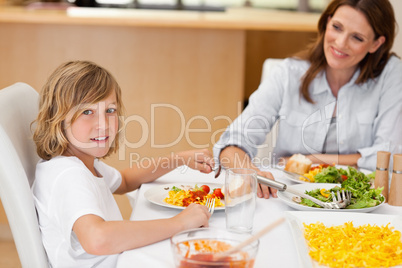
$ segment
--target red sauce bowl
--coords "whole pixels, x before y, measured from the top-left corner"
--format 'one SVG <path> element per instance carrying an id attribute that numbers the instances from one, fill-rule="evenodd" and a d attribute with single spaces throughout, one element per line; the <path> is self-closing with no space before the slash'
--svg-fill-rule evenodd
<path id="1" fill-rule="evenodd" d="M 259 241 L 257 241 L 245 247 L 239 252 L 233 254 L 221 259 L 216 259 L 215 254 L 225 251 L 250 237 L 250 234 L 232 232 L 224 229 L 210 228 L 199 228 L 181 232 L 175 235 L 170 239 L 175 265 L 178 268 L 215 268 L 219 267 L 226 268 L 252 268 L 258 251 Z"/>

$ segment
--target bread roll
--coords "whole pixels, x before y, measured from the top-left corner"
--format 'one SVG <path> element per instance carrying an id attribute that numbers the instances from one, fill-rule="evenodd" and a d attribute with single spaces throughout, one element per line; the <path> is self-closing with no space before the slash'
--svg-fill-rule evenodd
<path id="1" fill-rule="evenodd" d="M 310 169 L 312 164 L 312 161 L 303 155 L 301 154 L 294 154 L 289 160 L 286 164 L 285 169 L 287 171 L 299 174 L 300 175 L 302 175 L 309 172 Z"/>

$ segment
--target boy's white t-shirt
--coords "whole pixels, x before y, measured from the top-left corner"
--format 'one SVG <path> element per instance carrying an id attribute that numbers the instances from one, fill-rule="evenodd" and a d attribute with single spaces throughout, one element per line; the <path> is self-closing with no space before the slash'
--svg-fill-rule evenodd
<path id="1" fill-rule="evenodd" d="M 39 218 L 39 223 L 44 246 L 52 267 L 115 267 L 117 260 L 118 254 L 99 256 L 86 253 L 79 242 L 72 228 L 76 220 L 84 215 L 93 214 L 102 218 L 106 221 L 122 220 L 122 216 L 112 193 L 120 186 L 122 178 L 120 172 L 96 159 L 94 164 L 95 168 L 102 177 L 96 177 L 88 170 L 82 161 L 75 157 L 59 156 L 47 161 L 39 161 L 36 168 L 36 174 L 33 186 L 33 192 L 35 203 Z"/>

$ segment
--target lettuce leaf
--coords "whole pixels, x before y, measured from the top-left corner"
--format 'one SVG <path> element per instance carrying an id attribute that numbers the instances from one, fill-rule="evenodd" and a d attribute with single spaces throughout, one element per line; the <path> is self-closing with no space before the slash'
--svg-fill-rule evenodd
<path id="1" fill-rule="evenodd" d="M 341 177 L 339 172 L 337 168 L 332 166 L 328 166 L 328 167 L 322 169 L 322 171 L 316 175 L 314 177 L 316 183 L 340 183 L 341 181 Z"/>
<path id="2" fill-rule="evenodd" d="M 350 191 L 352 194 L 351 204 L 346 209 L 358 209 L 372 207 L 379 205 L 384 201 L 384 197 L 381 195 L 383 187 L 376 189 L 372 188 L 372 183 L 375 176 L 375 172 L 367 175 L 352 167 L 345 169 L 329 166 L 320 173 L 315 176 L 316 182 L 337 183 L 342 182 L 340 187 L 335 187 L 328 190 L 335 193 L 335 192 L 342 189 Z M 319 189 L 315 189 L 311 191 L 306 191 L 306 193 L 324 202 L 332 202 L 332 196 L 326 197 L 322 196 Z M 312 207 L 320 207 L 312 202 L 303 198 L 301 204 Z M 346 180 L 342 181 L 342 175 L 347 176 Z"/>

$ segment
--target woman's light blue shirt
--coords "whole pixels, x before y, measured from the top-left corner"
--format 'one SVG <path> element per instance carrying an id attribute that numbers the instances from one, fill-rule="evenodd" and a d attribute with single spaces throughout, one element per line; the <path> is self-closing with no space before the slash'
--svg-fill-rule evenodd
<path id="1" fill-rule="evenodd" d="M 380 150 L 390 151 L 392 146 L 396 144 L 402 144 L 402 61 L 394 56 L 389 60 L 380 76 L 358 86 L 355 82 L 361 72 L 357 70 L 350 81 L 342 87 L 338 93 L 338 98 L 333 97 L 324 72 L 320 73 L 312 82 L 309 89 L 311 97 L 315 103 L 309 103 L 300 96 L 299 91 L 301 80 L 309 66 L 309 62 L 290 58 L 286 59 L 273 68 L 271 73 L 251 96 L 248 105 L 242 113 L 226 130 L 214 147 L 214 156 L 218 157 L 222 149 L 230 144 L 240 147 L 253 158 L 256 154 L 258 145 L 262 144 L 275 122 L 279 121 L 279 126 L 276 144 L 273 150 L 274 162 L 278 162 L 280 157 L 289 156 L 296 153 L 307 154 L 321 154 L 333 114 L 336 106 L 336 129 L 337 143 L 339 154 L 351 154 L 360 153 L 361 157 L 358 161 L 358 167 L 374 170 L 376 163 L 376 153 Z"/>

